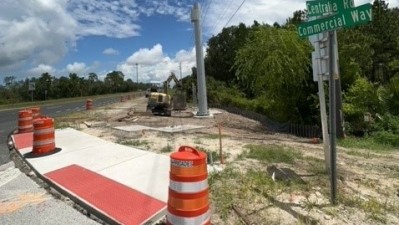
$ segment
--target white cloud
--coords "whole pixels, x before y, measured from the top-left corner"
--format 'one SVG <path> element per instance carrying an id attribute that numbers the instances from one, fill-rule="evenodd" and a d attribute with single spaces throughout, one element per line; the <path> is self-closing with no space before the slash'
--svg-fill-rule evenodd
<path id="1" fill-rule="evenodd" d="M 164 53 L 162 50 L 162 44 L 156 44 L 153 48 L 149 49 L 141 49 L 134 53 L 128 58 L 117 66 L 117 70 L 121 71 L 125 74 L 126 78 L 131 78 L 135 83 L 137 79 L 137 70 L 138 68 L 138 78 L 139 82 L 147 82 L 156 81 L 161 82 L 165 81 L 172 71 L 174 72 L 179 79 L 180 75 L 180 62 L 181 64 L 181 69 L 183 77 L 191 74 L 191 68 L 196 65 L 195 59 L 195 48 L 188 50 L 181 50 L 176 53 L 172 58 Z M 137 67 L 136 66 L 135 62 L 138 62 Z M 139 58 L 140 59 L 143 60 L 139 62 Z"/>
<path id="2" fill-rule="evenodd" d="M 67 48 L 76 40 L 74 35 L 77 25 L 74 19 L 64 11 L 66 0 L 56 1 L 37 0 L 33 1 L 16 0 L 12 1 L 1 1 L 0 14 L 0 45 L 2 48 L 0 56 L 0 67 L 9 66 L 22 62 L 30 61 L 37 65 L 42 64 L 51 64 L 59 60 L 67 52 Z"/>
<path id="3" fill-rule="evenodd" d="M 54 75 L 55 72 L 56 74 L 56 69 L 49 65 L 41 64 L 40 63 L 37 67 L 33 68 L 28 71 L 29 75 L 32 76 L 38 77 L 42 74 L 45 73 L 49 73 L 50 75 Z"/>
<path id="4" fill-rule="evenodd" d="M 184 4 L 177 0 L 169 1 L 157 1 L 147 0 L 138 2 L 131 0 L 112 1 L 100 0 L 76 0 L 68 2 L 68 10 L 79 23 L 79 29 L 78 34 L 82 36 L 93 35 L 105 35 L 103 36 L 122 38 L 136 36 L 140 35 L 139 30 L 140 32 L 141 27 L 138 23 L 140 15 L 151 16 L 155 14 L 175 16 L 179 21 L 189 21 L 190 13 L 190 2 L 184 3 Z"/>
<path id="5" fill-rule="evenodd" d="M 83 63 L 74 62 L 73 64 L 69 64 L 66 66 L 66 70 L 70 73 L 75 73 L 81 76 L 87 70 L 86 65 L 87 64 Z"/>
<path id="6" fill-rule="evenodd" d="M 137 63 L 141 65 L 152 65 L 158 63 L 163 57 L 163 52 L 161 44 L 157 44 L 150 49 L 146 48 L 141 49 L 138 51 L 132 54 L 127 60 L 128 63 L 133 65 Z"/>
<path id="7" fill-rule="evenodd" d="M 108 49 L 104 49 L 103 52 L 104 55 L 118 55 L 119 53 L 119 51 L 115 49 L 111 48 L 106 48 Z"/>

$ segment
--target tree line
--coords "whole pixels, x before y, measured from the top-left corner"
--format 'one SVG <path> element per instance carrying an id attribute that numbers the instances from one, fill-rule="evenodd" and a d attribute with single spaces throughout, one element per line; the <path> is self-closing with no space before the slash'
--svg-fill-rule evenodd
<path id="1" fill-rule="evenodd" d="M 26 101 L 36 100 L 44 100 L 75 97 L 90 96 L 133 91 L 149 89 L 150 84 L 140 83 L 136 83 L 129 79 L 125 80 L 123 72 L 117 71 L 112 72 L 108 73 L 103 81 L 99 79 L 97 73 L 89 73 L 87 77 L 80 77 L 75 73 L 70 73 L 69 76 L 62 76 L 58 78 L 48 73 L 43 73 L 40 77 L 36 78 L 35 77 L 17 81 L 14 76 L 6 76 L 4 79 L 4 86 L 0 86 L 0 104 L 8 104 Z M 29 85 L 35 89 L 33 90 L 29 90 Z"/>

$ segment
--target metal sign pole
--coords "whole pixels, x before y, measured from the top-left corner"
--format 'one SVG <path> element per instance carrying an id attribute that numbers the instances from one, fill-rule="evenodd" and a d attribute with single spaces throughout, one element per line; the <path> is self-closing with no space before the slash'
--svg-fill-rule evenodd
<path id="1" fill-rule="evenodd" d="M 330 77 L 329 82 L 330 106 L 329 110 L 330 118 L 330 149 L 331 157 L 330 155 L 331 164 L 330 162 L 331 170 L 330 176 L 331 180 L 331 200 L 332 204 L 336 205 L 337 189 L 336 163 L 336 107 L 335 82 L 334 65 L 335 61 L 334 40 L 335 40 L 334 35 L 335 31 L 329 31 L 329 71 Z"/>

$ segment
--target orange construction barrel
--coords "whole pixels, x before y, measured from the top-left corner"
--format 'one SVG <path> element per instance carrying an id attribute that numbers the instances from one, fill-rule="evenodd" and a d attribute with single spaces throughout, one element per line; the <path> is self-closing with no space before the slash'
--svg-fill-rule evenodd
<path id="1" fill-rule="evenodd" d="M 40 107 L 32 107 L 28 109 L 32 111 L 32 115 L 34 121 L 35 120 L 39 118 L 40 118 L 41 114 L 40 111 Z"/>
<path id="2" fill-rule="evenodd" d="M 55 150 L 55 141 L 54 126 L 54 122 L 53 118 L 43 116 L 43 117 L 40 118 L 34 121 L 33 126 L 34 127 L 33 134 L 33 145 L 32 154 L 37 155 L 49 153 Z"/>
<path id="3" fill-rule="evenodd" d="M 33 130 L 33 124 L 32 111 L 30 110 L 20 110 L 18 114 L 18 133 L 23 133 L 32 132 Z"/>
<path id="4" fill-rule="evenodd" d="M 93 107 L 93 101 L 91 99 L 87 99 L 86 104 L 86 110 L 91 110 Z"/>
<path id="5" fill-rule="evenodd" d="M 188 146 L 181 146 L 177 152 L 171 154 L 170 182 L 167 209 L 167 224 L 174 225 L 186 225 L 191 224 L 206 225 L 211 224 L 210 221 L 211 216 L 209 202 L 209 194 L 207 178 L 207 161 L 205 153 Z"/>

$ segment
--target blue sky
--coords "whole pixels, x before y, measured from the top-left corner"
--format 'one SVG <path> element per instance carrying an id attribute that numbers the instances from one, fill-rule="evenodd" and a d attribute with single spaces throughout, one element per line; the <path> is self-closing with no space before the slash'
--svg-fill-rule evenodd
<path id="1" fill-rule="evenodd" d="M 190 20 L 190 12 L 195 0 L 58 0 L 0 0 L 0 84 L 6 76 L 14 75 L 19 79 L 30 77 L 38 77 L 46 71 L 55 76 L 65 76 L 73 72 L 85 77 L 89 72 L 96 72 L 102 79 L 109 71 L 118 70 L 123 72 L 127 78 L 136 79 L 136 63 L 138 63 L 139 75 L 139 82 L 162 81 L 172 72 L 179 74 L 179 67 L 180 63 L 184 75 L 188 75 L 195 64 L 195 53 L 193 35 L 193 27 Z M 275 22 L 283 23 L 296 10 L 305 8 L 305 0 L 199 0 L 202 10 L 203 45 L 205 50 L 207 40 L 221 31 L 228 21 L 227 27 L 242 22 L 249 25 L 255 21 L 271 24 Z M 399 0 L 389 0 L 389 5 L 395 7 L 399 6 Z M 371 2 L 367 0 L 355 0 L 355 5 Z M 232 17 L 243 1 L 242 8 Z"/>

